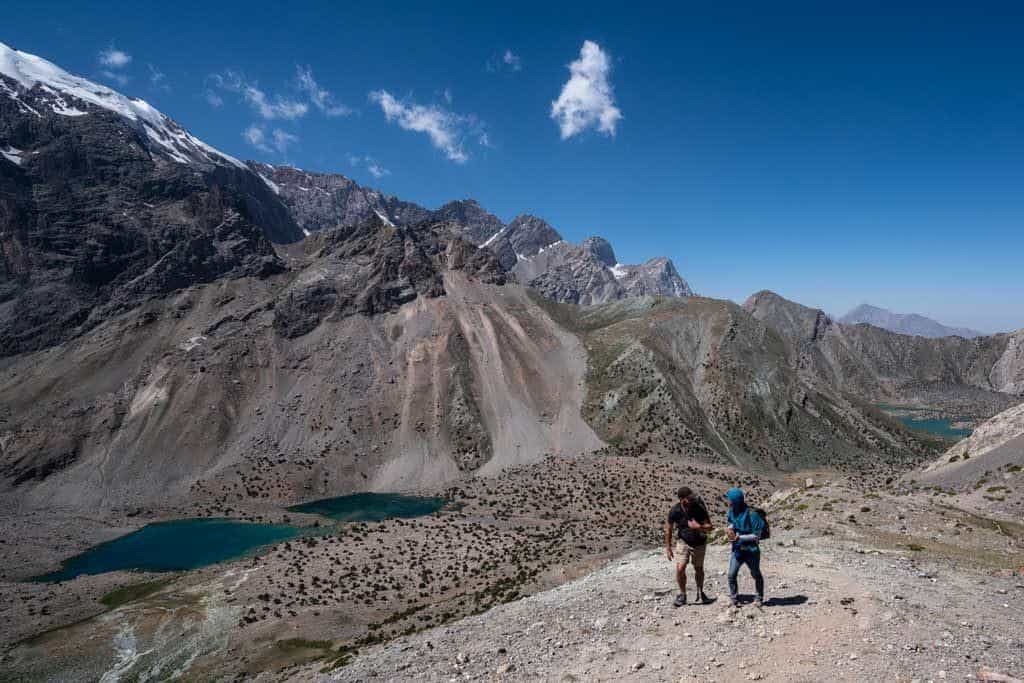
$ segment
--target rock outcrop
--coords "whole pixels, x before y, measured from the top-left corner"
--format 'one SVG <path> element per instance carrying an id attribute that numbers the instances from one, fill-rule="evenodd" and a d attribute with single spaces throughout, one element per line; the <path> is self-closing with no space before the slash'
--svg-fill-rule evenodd
<path id="1" fill-rule="evenodd" d="M 379 215 L 396 224 L 411 225 L 430 219 L 431 212 L 415 204 L 363 187 L 341 174 L 311 172 L 288 166 L 279 166 L 249 161 L 248 166 L 257 173 L 288 208 L 295 221 L 306 235 L 324 230 L 351 227 L 365 223 Z"/>
<path id="2" fill-rule="evenodd" d="M 917 401 L 924 404 L 947 401 L 952 405 L 985 404 L 989 406 L 987 416 L 1006 408 L 1019 396 L 1024 376 L 1024 357 L 1020 352 L 1024 331 L 966 339 L 962 337 L 930 338 L 902 335 L 869 325 L 847 325 L 833 321 L 822 311 L 797 304 L 771 292 L 763 291 L 751 296 L 744 304 L 744 309 L 785 336 L 795 350 L 794 365 L 811 383 L 836 387 L 871 401 Z"/>

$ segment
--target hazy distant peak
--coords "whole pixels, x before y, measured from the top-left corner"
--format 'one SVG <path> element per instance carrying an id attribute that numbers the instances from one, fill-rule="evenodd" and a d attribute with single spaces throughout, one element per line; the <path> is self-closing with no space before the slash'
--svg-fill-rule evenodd
<path id="1" fill-rule="evenodd" d="M 947 326 L 932 319 L 913 313 L 907 314 L 897 313 L 865 303 L 856 307 L 840 319 L 839 322 L 849 324 L 867 323 L 900 334 L 933 338 L 952 336 L 959 336 L 967 338 L 983 336 L 981 332 L 969 328 L 953 327 Z"/>

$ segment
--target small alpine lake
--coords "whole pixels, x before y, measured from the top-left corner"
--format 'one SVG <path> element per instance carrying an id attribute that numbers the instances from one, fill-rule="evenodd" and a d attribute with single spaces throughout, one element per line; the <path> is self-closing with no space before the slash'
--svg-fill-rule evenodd
<path id="1" fill-rule="evenodd" d="M 951 419 L 939 416 L 938 412 L 932 409 L 921 407 L 891 405 L 882 403 L 876 405 L 882 411 L 897 419 L 906 427 L 911 430 L 923 432 L 946 439 L 957 440 L 970 436 L 973 430 L 966 428 L 953 428 L 952 423 L 966 421 L 966 418 Z"/>
<path id="2" fill-rule="evenodd" d="M 346 496 L 323 499 L 289 507 L 288 511 L 293 512 L 318 515 L 342 522 L 377 521 L 389 518 L 410 518 L 428 515 L 441 509 L 445 503 L 444 498 L 430 498 L 391 493 L 364 492 Z"/>
<path id="3" fill-rule="evenodd" d="M 133 532 L 92 547 L 80 554 L 65 560 L 59 570 L 36 577 L 31 580 L 42 582 L 68 581 L 82 575 L 90 575 L 121 570 L 155 572 L 164 572 L 192 570 L 255 553 L 259 548 L 300 536 L 324 533 L 323 527 L 257 523 L 217 518 L 198 518 L 151 523 Z M 289 507 L 290 512 L 320 515 L 339 522 L 377 521 L 395 517 L 408 518 L 428 515 L 442 508 L 446 500 L 389 493 L 358 493 L 345 496 L 324 499 Z"/>
<path id="4" fill-rule="evenodd" d="M 971 435 L 972 429 L 961 429 L 951 426 L 951 421 L 946 418 L 924 419 L 918 419 L 911 416 L 903 416 L 899 418 L 902 424 L 910 429 L 924 432 L 947 439 L 961 439 Z"/>
<path id="5" fill-rule="evenodd" d="M 225 519 L 185 519 L 149 524 L 136 531 L 95 546 L 63 562 L 61 569 L 35 578 L 36 581 L 49 582 L 67 581 L 81 575 L 89 575 L 121 570 L 134 570 L 156 572 L 191 570 L 242 556 L 259 547 L 298 536 L 304 529 L 285 525 L 259 524 Z"/>

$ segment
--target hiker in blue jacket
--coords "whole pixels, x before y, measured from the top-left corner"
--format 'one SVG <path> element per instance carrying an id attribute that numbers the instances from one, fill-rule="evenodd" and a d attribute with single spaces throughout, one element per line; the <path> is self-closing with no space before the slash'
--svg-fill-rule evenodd
<path id="1" fill-rule="evenodd" d="M 763 607 L 764 581 L 760 568 L 761 555 L 759 545 L 759 541 L 765 529 L 765 521 L 758 512 L 748 507 L 745 501 L 743 491 L 738 488 L 732 488 L 724 495 L 730 505 L 727 530 L 729 539 L 732 543 L 732 552 L 728 575 L 730 598 L 733 606 L 738 606 L 738 585 L 737 576 L 741 565 L 747 565 L 754 580 L 757 595 L 756 606 Z"/>

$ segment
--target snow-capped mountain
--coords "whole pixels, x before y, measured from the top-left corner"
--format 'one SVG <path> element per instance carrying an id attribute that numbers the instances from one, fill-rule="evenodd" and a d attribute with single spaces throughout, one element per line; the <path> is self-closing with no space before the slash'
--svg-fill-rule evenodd
<path id="1" fill-rule="evenodd" d="M 43 58 L 17 50 L 0 42 L 0 94 L 12 100 L 21 112 L 41 118 L 50 113 L 65 117 L 79 117 L 102 111 L 112 112 L 131 122 L 144 137 L 151 152 L 182 164 L 229 164 L 241 168 L 246 168 L 242 162 L 208 145 L 191 134 L 177 123 L 141 99 L 130 98 L 107 87 L 69 73 Z M 5 158 L 19 153 L 5 151 Z"/>
<path id="2" fill-rule="evenodd" d="M 74 337 L 148 299 L 219 278 L 269 275 L 285 268 L 272 243 L 298 242 L 303 236 L 288 211 L 264 181 L 237 160 L 209 146 L 150 105 L 71 74 L 44 59 L 0 45 L 0 352 L 0 356 L 48 347 Z"/>

